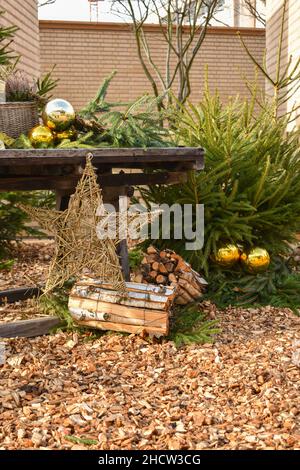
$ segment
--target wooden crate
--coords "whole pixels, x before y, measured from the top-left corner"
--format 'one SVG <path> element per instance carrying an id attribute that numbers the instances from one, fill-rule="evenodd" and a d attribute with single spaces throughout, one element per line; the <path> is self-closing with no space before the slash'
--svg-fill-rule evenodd
<path id="1" fill-rule="evenodd" d="M 169 316 L 175 293 L 175 287 L 158 286 L 129 282 L 126 283 L 127 291 L 127 296 L 121 296 L 118 292 L 113 289 L 113 286 L 98 279 L 85 278 L 76 283 L 71 292 L 69 299 L 69 310 L 72 317 L 77 324 L 84 326 L 105 330 L 119 331 L 138 334 L 144 331 L 152 335 L 161 336 L 167 335 L 169 331 Z"/>

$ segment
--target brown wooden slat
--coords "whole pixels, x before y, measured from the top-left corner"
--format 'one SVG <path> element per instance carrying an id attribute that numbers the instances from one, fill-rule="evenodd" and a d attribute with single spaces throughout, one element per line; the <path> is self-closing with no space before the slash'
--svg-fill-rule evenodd
<path id="1" fill-rule="evenodd" d="M 144 308 L 132 306 L 128 306 L 100 301 L 91 299 L 70 296 L 69 301 L 68 307 L 86 310 L 97 313 L 98 312 L 105 313 L 122 317 L 127 318 L 133 318 L 139 320 L 141 326 L 145 321 L 146 325 L 148 321 L 150 323 L 153 322 L 155 326 L 157 322 L 159 324 L 166 322 L 168 317 L 168 312 L 161 310 L 149 309 L 145 306 Z"/>
<path id="2" fill-rule="evenodd" d="M 79 178 L 75 176 L 57 176 L 53 177 L 49 176 L 31 176 L 23 177 L 22 176 L 13 178 L 9 177 L 0 177 L 0 191 L 22 191 L 29 190 L 27 191 L 36 190 L 54 190 L 54 189 L 74 191 Z"/>
<path id="3" fill-rule="evenodd" d="M 149 334 L 160 335 L 167 335 L 169 330 L 168 331 L 168 326 L 164 328 L 145 326 L 138 326 L 134 325 L 122 324 L 90 320 L 88 321 L 80 321 L 76 324 L 83 326 L 103 330 L 107 330 L 125 332 L 136 334 L 139 334 L 144 331 L 148 332 Z"/>
<path id="4" fill-rule="evenodd" d="M 117 303 L 121 305 L 143 308 L 145 307 L 151 309 L 166 310 L 173 299 L 172 296 L 160 295 L 150 293 L 146 294 L 132 291 L 127 291 L 127 295 L 123 296 L 116 291 L 107 290 L 99 288 L 93 288 L 91 289 L 82 287 L 77 284 L 76 283 L 71 292 L 70 297 L 74 297 L 90 299 L 110 303 Z"/>
<path id="5" fill-rule="evenodd" d="M 0 166 L 11 165 L 24 165 L 25 163 L 29 165 L 49 165 L 66 164 L 70 163 L 75 164 L 84 164 L 87 153 L 92 153 L 94 157 L 92 162 L 96 165 L 105 163 L 113 166 L 117 164 L 127 165 L 136 163 L 145 165 L 147 162 L 152 163 L 169 163 L 182 161 L 193 162 L 199 166 L 203 165 L 203 160 L 204 150 L 201 148 L 175 147 L 177 148 L 150 148 L 146 149 L 138 148 L 114 148 L 90 149 L 50 149 L 2 150 L 0 156 Z"/>
<path id="6" fill-rule="evenodd" d="M 174 295 L 174 287 L 170 286 L 162 286 L 147 284 L 132 282 L 126 282 L 126 290 L 140 293 L 151 294 L 151 293 L 159 295 L 171 296 Z M 116 292 L 114 288 L 113 284 L 108 283 L 96 278 L 90 278 L 86 276 L 76 283 L 76 286 L 83 287 L 81 286 L 91 287 L 95 287 L 102 288 L 107 290 Z"/>
<path id="7" fill-rule="evenodd" d="M 0 177 L 0 191 L 17 190 L 52 190 L 56 189 L 61 190 L 67 190 L 74 191 L 80 176 L 67 175 L 65 176 L 36 176 Z M 117 187 L 125 185 L 130 185 L 134 186 L 156 184 L 173 184 L 186 182 L 187 178 L 186 174 L 179 172 L 171 173 L 161 172 L 151 174 L 137 173 L 132 173 L 101 175 L 98 176 L 99 183 L 101 187 Z"/>
<path id="8" fill-rule="evenodd" d="M 23 337 L 31 337 L 43 335 L 48 334 L 50 330 L 61 323 L 60 319 L 56 317 L 42 317 L 34 319 L 26 320 L 7 323 L 0 323 L 0 337 L 4 338 Z"/>
<path id="9" fill-rule="evenodd" d="M 4 290 L 0 291 L 0 305 L 6 302 L 11 303 L 28 299 L 34 297 L 38 296 L 41 292 L 41 288 L 37 287 L 21 287 L 23 288 L 19 288 Z"/>

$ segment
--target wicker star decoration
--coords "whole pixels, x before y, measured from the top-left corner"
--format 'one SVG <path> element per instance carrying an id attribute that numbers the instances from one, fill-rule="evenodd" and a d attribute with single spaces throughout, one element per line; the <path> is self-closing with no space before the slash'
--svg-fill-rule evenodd
<path id="1" fill-rule="evenodd" d="M 55 253 L 50 265 L 49 272 L 44 295 L 58 287 L 62 287 L 65 282 L 73 277 L 78 278 L 86 271 L 90 274 L 112 284 L 116 290 L 123 294 L 127 291 L 116 249 L 117 246 L 122 239 L 126 238 L 128 225 L 132 224 L 137 220 L 140 229 L 159 215 L 161 211 L 157 210 L 152 212 L 140 213 L 107 213 L 104 207 L 101 190 L 97 181 L 97 176 L 92 165 L 92 156 L 87 156 L 86 165 L 81 178 L 77 185 L 75 193 L 71 196 L 68 209 L 64 211 L 51 210 L 22 206 L 23 210 L 34 219 L 38 221 L 42 228 L 48 232 L 53 234 L 55 239 Z M 117 226 L 113 236 L 99 237 L 99 231 L 110 225 L 112 219 Z"/>
<path id="2" fill-rule="evenodd" d="M 91 161 L 91 157 L 87 157 L 85 169 L 74 193 L 70 199 L 68 209 L 64 211 L 51 210 L 28 207 L 21 207 L 24 211 L 39 223 L 43 229 L 54 235 L 55 241 L 55 253 L 50 265 L 48 277 L 44 293 L 47 293 L 58 287 L 62 287 L 67 280 L 73 277 L 77 278 L 82 275 L 84 271 L 89 271 L 104 281 L 112 283 L 115 289 L 121 292 L 125 292 L 125 284 L 116 250 L 116 246 L 119 240 L 106 239 L 102 240 L 98 238 L 96 228 L 100 218 L 99 214 L 99 207 L 103 206 L 101 190 L 97 182 L 97 178 Z M 106 217 L 105 213 L 102 218 Z"/>

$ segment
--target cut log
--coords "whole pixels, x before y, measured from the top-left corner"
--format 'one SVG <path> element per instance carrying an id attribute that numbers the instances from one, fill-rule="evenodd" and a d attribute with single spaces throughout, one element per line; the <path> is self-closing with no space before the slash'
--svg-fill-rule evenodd
<path id="1" fill-rule="evenodd" d="M 178 283 L 181 287 L 183 287 L 186 292 L 194 299 L 196 300 L 202 296 L 202 292 L 198 289 L 192 286 L 192 284 L 187 281 L 187 280 L 179 278 Z"/>
<path id="2" fill-rule="evenodd" d="M 178 295 L 175 300 L 175 304 L 180 305 L 186 305 L 187 303 L 186 299 L 180 295 Z"/>
<path id="3" fill-rule="evenodd" d="M 190 282 L 192 281 L 194 277 L 191 271 L 189 272 L 183 272 L 179 274 L 179 277 L 186 280 Z"/>
<path id="4" fill-rule="evenodd" d="M 171 262 L 167 262 L 165 265 L 166 270 L 170 273 L 171 272 L 173 272 L 175 267 L 174 268 L 174 264 Z"/>
<path id="5" fill-rule="evenodd" d="M 159 262 L 156 261 L 152 263 L 152 270 L 157 271 L 155 272 L 159 271 L 159 264 L 160 266 Z"/>
<path id="6" fill-rule="evenodd" d="M 158 265 L 158 269 L 161 274 L 167 274 L 168 272 L 167 268 L 166 267 L 163 263 L 159 263 Z"/>
<path id="7" fill-rule="evenodd" d="M 158 274 L 157 271 L 153 271 L 155 270 L 151 271 L 150 270 L 149 276 L 154 280 L 156 279 Z"/>
<path id="8" fill-rule="evenodd" d="M 134 277 L 134 282 L 138 283 L 142 283 L 143 279 L 143 275 L 141 274 L 136 274 Z"/>
<path id="9" fill-rule="evenodd" d="M 180 260 L 179 260 L 177 265 L 175 269 L 175 272 L 180 272 L 178 271 L 186 272 L 191 271 L 191 269 L 189 265 L 182 259 Z"/>
<path id="10" fill-rule="evenodd" d="M 173 259 L 179 261 L 183 261 L 183 258 L 179 255 L 173 252 L 172 251 L 172 255 L 171 255 Z"/>
<path id="11" fill-rule="evenodd" d="M 146 260 L 147 258 L 147 263 L 149 264 L 153 264 L 152 263 L 159 260 L 159 256 L 156 254 L 149 254 L 151 255 L 147 255 Z"/>
<path id="12" fill-rule="evenodd" d="M 187 303 L 185 304 L 190 303 L 194 301 L 194 298 L 187 292 L 181 287 L 178 290 L 178 295 L 183 298 L 186 302 Z"/>
<path id="13" fill-rule="evenodd" d="M 177 283 L 178 282 L 177 279 L 176 275 L 174 273 L 170 273 L 168 276 L 168 278 L 169 282 L 173 283 Z"/>
<path id="14" fill-rule="evenodd" d="M 168 279 L 164 276 L 160 274 L 161 275 L 157 275 L 156 280 L 157 283 L 160 284 L 166 284 L 167 280 Z"/>
<path id="15" fill-rule="evenodd" d="M 181 278 L 182 282 L 181 284 L 183 287 L 187 284 L 184 283 L 186 282 L 193 287 L 193 288 L 201 293 L 204 289 L 204 286 L 198 282 L 198 281 L 195 277 L 192 272 L 186 272 L 184 273 L 180 272 L 178 278 L 178 283 Z"/>
<path id="16" fill-rule="evenodd" d="M 150 245 L 147 249 L 147 254 L 151 255 L 152 254 L 157 254 L 157 249 L 155 247 L 151 246 Z"/>

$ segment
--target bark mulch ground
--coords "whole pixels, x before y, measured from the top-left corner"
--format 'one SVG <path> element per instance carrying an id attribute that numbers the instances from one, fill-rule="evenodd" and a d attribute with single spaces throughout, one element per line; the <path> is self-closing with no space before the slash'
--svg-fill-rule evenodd
<path id="1" fill-rule="evenodd" d="M 30 339 L 0 340 L 5 349 L 5 362 L 0 368 L 0 448 L 5 449 L 286 449 L 300 449 L 300 345 L 300 319 L 289 310 L 268 307 L 247 309 L 229 308 L 221 312 L 207 301 L 203 306 L 211 317 L 219 318 L 222 330 L 213 345 L 192 345 L 177 349 L 171 341 L 153 345 L 139 337 L 111 334 L 106 334 L 98 338 L 70 333 L 61 333 Z M 0 322 L 6 314 L 2 310 Z M 46 266 L 48 260 L 42 262 Z"/>

